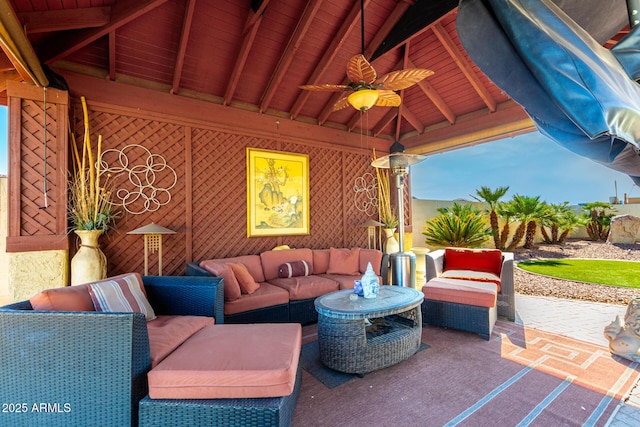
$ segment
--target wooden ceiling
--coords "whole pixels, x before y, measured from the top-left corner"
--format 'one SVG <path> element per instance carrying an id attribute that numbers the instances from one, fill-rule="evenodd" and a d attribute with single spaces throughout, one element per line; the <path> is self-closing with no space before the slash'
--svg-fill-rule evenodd
<path id="1" fill-rule="evenodd" d="M 393 108 L 375 107 L 364 115 L 350 108 L 332 113 L 332 105 L 341 94 L 302 91 L 298 85 L 326 83 L 341 84 L 346 82 L 345 68 L 349 57 L 361 52 L 361 29 L 360 0 L 135 0 L 0 0 L 12 8 L 39 60 L 54 70 L 65 70 L 236 108 L 356 133 L 363 129 L 373 136 L 400 142 L 411 152 L 430 153 L 534 130 L 533 126 L 522 109 L 497 88 L 469 59 L 459 41 L 456 31 L 456 0 L 364 0 L 364 52 L 380 75 L 398 69 L 416 67 L 432 69 L 435 74 L 401 93 L 403 105 Z M 0 71 L 5 79 L 24 79 L 17 71 L 11 56 L 0 59 Z"/>

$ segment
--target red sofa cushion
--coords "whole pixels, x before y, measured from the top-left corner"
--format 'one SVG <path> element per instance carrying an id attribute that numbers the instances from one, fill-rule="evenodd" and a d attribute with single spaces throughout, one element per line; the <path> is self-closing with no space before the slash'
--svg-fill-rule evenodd
<path id="1" fill-rule="evenodd" d="M 151 366 L 154 367 L 188 338 L 205 326 L 214 324 L 214 317 L 196 316 L 181 315 L 179 316 L 158 316 L 147 324 L 151 361 Z"/>
<path id="2" fill-rule="evenodd" d="M 279 397 L 290 395 L 294 388 L 301 348 L 301 326 L 297 324 L 248 324 L 228 325 L 206 326 L 192 336 L 148 373 L 149 395 L 152 399 L 194 399 Z"/>
<path id="3" fill-rule="evenodd" d="M 286 290 L 265 282 L 260 284 L 260 288 L 251 294 L 242 294 L 241 297 L 233 301 L 225 302 L 224 307 L 224 311 L 225 315 L 230 315 L 267 307 L 270 307 L 282 304 L 287 304 L 289 301 L 289 294 Z"/>
<path id="4" fill-rule="evenodd" d="M 230 266 L 239 284 L 242 294 L 251 294 L 255 292 L 260 286 L 253 278 L 244 264 L 236 263 L 229 263 L 228 265 Z"/>
<path id="5" fill-rule="evenodd" d="M 227 264 L 221 261 L 209 260 L 200 262 L 200 267 L 201 267 L 217 277 L 222 277 L 224 282 L 224 297 L 225 301 L 233 301 L 241 297 L 241 289 L 233 271 Z"/>
<path id="6" fill-rule="evenodd" d="M 502 252 L 498 249 L 479 249 L 457 248 L 446 248 L 444 258 L 444 270 L 468 270 L 490 272 L 500 277 L 502 262 Z"/>
<path id="7" fill-rule="evenodd" d="M 359 264 L 360 258 L 360 248 L 346 249 L 337 249 L 332 247 L 330 249 L 329 266 L 326 274 L 355 275 L 360 274 L 360 268 Z"/>
<path id="8" fill-rule="evenodd" d="M 41 311 L 68 311 L 72 312 L 81 311 L 96 311 L 88 291 L 88 285 L 84 284 L 75 286 L 56 288 L 42 291 L 30 298 L 30 302 L 34 310 Z"/>

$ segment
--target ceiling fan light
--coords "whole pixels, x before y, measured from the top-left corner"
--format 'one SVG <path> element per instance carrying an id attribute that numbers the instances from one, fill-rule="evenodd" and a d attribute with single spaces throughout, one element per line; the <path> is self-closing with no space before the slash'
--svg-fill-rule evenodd
<path id="1" fill-rule="evenodd" d="M 363 90 L 356 91 L 349 95 L 347 99 L 348 103 L 353 106 L 356 110 L 365 111 L 369 109 L 374 106 L 379 96 L 378 90 L 368 89 L 361 89 Z"/>

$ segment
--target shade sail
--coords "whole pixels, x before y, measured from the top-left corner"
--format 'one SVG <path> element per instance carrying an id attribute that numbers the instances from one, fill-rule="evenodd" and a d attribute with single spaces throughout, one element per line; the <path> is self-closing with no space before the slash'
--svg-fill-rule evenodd
<path id="1" fill-rule="evenodd" d="M 633 29 L 622 41 L 618 49 L 608 50 L 600 44 L 620 29 L 620 2 L 580 1 L 581 10 L 591 12 L 591 17 L 584 15 L 579 18 L 588 29 L 580 26 L 559 7 L 549 0 L 461 0 L 457 20 L 457 31 L 463 46 L 476 65 L 499 87 L 526 110 L 540 132 L 571 151 L 630 176 L 636 184 L 640 184 L 640 125 L 640 87 L 631 77 L 639 73 L 640 55 L 635 40 L 639 39 L 638 28 Z M 617 8 L 614 13 L 606 13 L 601 8 Z"/>

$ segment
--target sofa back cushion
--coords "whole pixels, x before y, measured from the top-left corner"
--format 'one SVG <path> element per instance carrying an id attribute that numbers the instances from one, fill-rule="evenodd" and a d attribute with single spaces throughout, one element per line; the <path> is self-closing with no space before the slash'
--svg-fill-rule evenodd
<path id="1" fill-rule="evenodd" d="M 360 270 L 359 262 L 360 256 L 360 248 L 344 249 L 337 249 L 332 247 L 330 249 L 329 266 L 327 272 L 329 274 L 352 275 L 360 275 Z"/>
<path id="2" fill-rule="evenodd" d="M 51 289 L 42 291 L 30 298 L 30 303 L 34 310 L 43 311 L 96 311 L 88 291 L 88 284 L 73 286 Z"/>
<path id="3" fill-rule="evenodd" d="M 380 276 L 381 272 L 381 266 L 383 254 L 381 251 L 373 249 L 360 249 L 359 267 L 360 273 L 364 274 L 367 268 L 367 264 L 371 263 L 373 270 L 376 275 Z"/>
<path id="4" fill-rule="evenodd" d="M 155 312 L 150 305 L 143 291 L 142 277 L 137 273 L 128 273 L 88 284 L 88 290 L 96 311 L 103 312 L 131 312 L 144 314 L 148 322 L 156 318 Z"/>
<path id="5" fill-rule="evenodd" d="M 262 262 L 262 267 L 265 279 L 268 281 L 278 278 L 278 272 L 279 268 L 283 263 L 302 260 L 306 261 L 311 265 L 313 265 L 313 253 L 311 249 L 305 248 L 298 249 L 267 251 L 261 253 L 260 258 Z"/>
<path id="6" fill-rule="evenodd" d="M 223 278 L 224 290 L 224 297 L 225 301 L 233 301 L 241 297 L 241 289 L 233 271 L 230 266 L 223 262 L 212 260 L 207 260 L 200 263 L 200 267 L 206 270 L 215 276 Z"/>
<path id="7" fill-rule="evenodd" d="M 502 261 L 502 252 L 498 249 L 479 249 L 457 248 L 446 248 L 444 259 L 444 270 L 467 270 L 489 272 L 499 276 L 501 271 Z"/>
<path id="8" fill-rule="evenodd" d="M 226 258 L 206 260 L 209 261 L 224 263 L 239 263 L 244 265 L 257 283 L 266 282 L 264 275 L 261 262 L 261 259 L 259 255 L 245 255 L 241 256 Z"/>
<path id="9" fill-rule="evenodd" d="M 313 249 L 313 275 L 321 274 L 325 274 L 329 268 L 330 250 L 328 249 Z"/>

